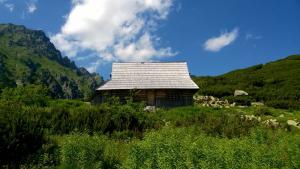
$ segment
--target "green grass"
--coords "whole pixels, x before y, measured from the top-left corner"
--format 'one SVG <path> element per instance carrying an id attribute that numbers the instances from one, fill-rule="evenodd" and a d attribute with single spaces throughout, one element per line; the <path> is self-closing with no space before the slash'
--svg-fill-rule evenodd
<path id="1" fill-rule="evenodd" d="M 252 101 L 259 101 L 263 102 L 267 105 L 272 107 L 290 109 L 300 109 L 300 76 L 296 76 L 300 73 L 300 55 L 293 55 L 283 59 L 265 64 L 258 65 L 254 66 L 244 69 L 236 70 L 219 76 L 213 77 L 194 77 L 193 80 L 198 84 L 199 88 L 198 94 L 205 95 L 210 95 L 222 98 L 227 98 L 231 100 L 235 100 L 232 97 L 235 90 L 244 90 L 249 93 L 248 99 Z"/>
<path id="2" fill-rule="evenodd" d="M 59 51 L 57 51 L 45 34 L 40 31 L 36 31 L 27 29 L 25 27 L 13 25 L 0 24 L 0 56 L 6 71 L 11 74 L 7 77 L 18 85 L 37 84 L 42 84 L 50 88 L 54 97 L 57 98 L 79 98 L 83 97 L 88 100 L 94 90 L 102 81 L 101 77 L 98 75 L 91 74 L 86 71 L 83 74 L 80 69 L 75 66 L 69 59 L 62 57 Z M 6 83 L 7 87 L 14 87 L 12 84 Z M 47 78 L 46 75 L 41 73 L 47 73 Z M 33 63 L 30 65 L 25 63 Z M 0 70 L 0 72 L 0 78 L 2 75 Z"/>
<path id="3" fill-rule="evenodd" d="M 300 120 L 300 110 L 294 110 L 278 109 L 270 107 L 264 106 L 260 106 L 258 107 L 252 106 L 241 108 L 238 107 L 222 108 L 204 107 L 196 105 L 194 106 L 180 107 L 176 108 L 166 109 L 160 109 L 157 113 L 160 119 L 164 119 L 167 121 L 175 121 L 179 119 L 183 120 L 186 119 L 194 118 L 194 117 L 202 115 L 202 113 L 217 114 L 223 113 L 235 115 L 235 114 L 248 115 L 253 115 L 260 116 L 265 119 L 269 119 L 272 118 L 288 120 L 289 119 L 293 119 Z M 260 109 L 264 109 L 270 113 L 270 115 L 258 114 L 257 113 Z M 279 116 L 283 115 L 283 117 Z"/>
<path id="4" fill-rule="evenodd" d="M 154 130 L 148 131 L 143 139 L 136 139 L 128 141 L 115 140 L 103 135 L 95 135 L 91 136 L 84 134 L 75 134 L 60 136 L 53 136 L 52 139 L 56 141 L 56 154 L 49 154 L 49 146 L 42 151 L 35 165 L 31 164 L 31 167 L 40 168 L 48 168 L 52 166 L 47 163 L 49 159 L 56 160 L 60 162 L 55 162 L 53 168 L 121 168 L 125 169 L 138 168 L 214 168 L 243 168 L 247 169 L 252 168 L 300 168 L 300 133 L 290 133 L 280 130 L 271 130 L 264 128 L 256 128 L 252 130 L 250 135 L 232 139 L 207 136 L 199 127 L 175 127 L 164 127 L 159 130 Z"/>
<path id="5" fill-rule="evenodd" d="M 295 119 L 299 121 L 300 111 L 293 111 L 263 107 L 251 107 L 241 108 L 237 107 L 227 108 L 217 108 L 194 106 L 181 107 L 166 109 L 160 109 L 155 112 L 144 112 L 142 104 L 132 103 L 129 99 L 126 105 L 118 104 L 104 104 L 95 106 L 78 100 L 41 100 L 46 102 L 41 104 L 39 94 L 41 88 L 16 88 L 10 95 L 8 91 L 3 92 L 0 98 L 0 126 L 4 126 L 0 130 L 1 138 L 0 153 L 5 152 L 6 160 L 0 162 L 1 167 L 46 168 L 173 168 L 299 168 L 300 150 L 300 129 L 290 128 L 286 125 L 286 119 Z M 264 124 L 256 120 L 248 120 L 240 117 L 244 115 L 259 115 L 263 121 L 269 119 L 277 119 L 281 124 L 275 127 Z M 32 99 L 28 93 L 36 94 Z M 24 103 L 23 96 L 29 99 Z M 27 150 L 32 146 L 34 141 L 34 149 Z M 283 113 L 285 117 L 278 117 Z M 21 89 L 26 90 L 19 94 Z"/>
<path id="6" fill-rule="evenodd" d="M 300 155 L 299 151 L 300 145 L 300 137 L 299 133 L 294 135 L 287 135 L 282 131 L 273 132 L 262 129 L 253 130 L 250 136 L 237 139 L 219 138 L 207 136 L 196 128 L 168 128 L 168 127 L 156 132 L 149 132 L 142 141 L 135 143 L 129 152 L 129 156 L 123 164 L 123 168 L 207 168 L 243 168 L 247 169 L 252 168 L 300 168 Z"/>

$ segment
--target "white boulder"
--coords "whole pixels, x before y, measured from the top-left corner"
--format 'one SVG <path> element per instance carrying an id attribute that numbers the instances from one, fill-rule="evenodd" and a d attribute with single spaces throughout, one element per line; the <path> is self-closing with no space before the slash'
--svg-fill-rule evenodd
<path id="1" fill-rule="evenodd" d="M 299 129 L 300 129 L 300 123 L 297 122 L 293 120 L 287 120 L 287 124 L 291 126 L 293 126 Z"/>
<path id="2" fill-rule="evenodd" d="M 146 106 L 144 109 L 144 111 L 153 112 L 155 112 L 156 108 L 155 106 Z"/>
<path id="3" fill-rule="evenodd" d="M 257 106 L 255 107 L 264 106 L 264 103 L 260 102 L 253 102 L 252 101 L 251 106 Z"/>
<path id="4" fill-rule="evenodd" d="M 235 96 L 243 96 L 248 95 L 248 93 L 242 90 L 235 90 L 234 95 Z"/>

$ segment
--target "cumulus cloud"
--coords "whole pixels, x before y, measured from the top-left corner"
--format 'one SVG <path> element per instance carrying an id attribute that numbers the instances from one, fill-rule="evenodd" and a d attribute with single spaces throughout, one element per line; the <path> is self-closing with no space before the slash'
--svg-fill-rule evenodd
<path id="1" fill-rule="evenodd" d="M 24 10 L 22 10 L 22 18 L 26 17 L 25 16 L 25 13 L 34 13 L 37 9 L 36 2 L 37 4 L 38 0 L 27 0 L 22 3 L 22 4 L 26 5 L 24 6 Z M 12 12 L 15 10 L 16 4 L 18 8 L 18 4 L 19 6 L 20 4 L 14 1 L 10 0 L 0 0 L 0 5 L 2 5 L 6 8 L 11 12 Z M 15 3 L 10 3 L 13 2 Z"/>
<path id="2" fill-rule="evenodd" d="M 158 48 L 157 46 L 159 38 L 154 35 L 154 33 L 160 21 L 167 19 L 172 4 L 172 0 L 89 0 L 72 0 L 72 10 L 67 16 L 65 24 L 62 27 L 60 32 L 51 37 L 52 42 L 61 50 L 71 57 L 76 57 L 79 53 L 87 51 L 94 52 L 98 57 L 98 62 L 105 61 L 145 61 L 160 57 L 171 56 L 175 54 L 169 47 L 163 48 Z"/>
<path id="3" fill-rule="evenodd" d="M 236 28 L 229 32 L 222 33 L 217 37 L 213 37 L 207 40 L 203 45 L 205 50 L 213 52 L 217 52 L 221 50 L 223 48 L 234 42 L 238 36 L 238 28 Z"/>
<path id="4" fill-rule="evenodd" d="M 27 12 L 30 13 L 34 13 L 37 9 L 36 3 L 34 1 L 30 1 L 32 2 L 27 3 Z"/>
<path id="5" fill-rule="evenodd" d="M 153 46 L 150 34 L 146 33 L 143 35 L 135 42 L 125 45 L 121 43 L 114 46 L 115 51 L 115 55 L 119 57 L 120 60 L 131 61 L 139 61 L 150 60 L 154 56 L 159 57 L 168 56 L 172 56 L 173 54 L 170 48 L 155 49 Z"/>
<path id="6" fill-rule="evenodd" d="M 4 6 L 11 12 L 13 12 L 15 7 L 15 5 L 11 3 L 5 3 Z M 4 2 L 5 2 L 5 1 L 4 0 Z"/>

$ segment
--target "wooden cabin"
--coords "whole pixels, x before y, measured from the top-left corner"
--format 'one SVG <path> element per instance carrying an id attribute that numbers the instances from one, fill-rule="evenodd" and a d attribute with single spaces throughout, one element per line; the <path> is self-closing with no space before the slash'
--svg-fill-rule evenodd
<path id="1" fill-rule="evenodd" d="M 147 106 L 168 107 L 191 105 L 193 102 L 193 95 L 198 90 L 198 86 L 191 79 L 186 62 L 130 62 L 128 63 L 113 63 L 112 68 L 111 79 L 105 83 L 96 90 L 96 95 L 94 99 L 94 103 L 100 103 L 104 101 L 106 96 L 114 96 L 119 97 L 121 101 L 124 101 L 126 97 L 133 96 L 133 101 L 143 101 Z"/>

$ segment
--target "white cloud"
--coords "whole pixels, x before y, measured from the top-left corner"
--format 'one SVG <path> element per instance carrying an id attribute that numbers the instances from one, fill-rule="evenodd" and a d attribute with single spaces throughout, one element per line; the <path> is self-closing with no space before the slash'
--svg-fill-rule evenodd
<path id="1" fill-rule="evenodd" d="M 87 70 L 90 72 L 96 72 L 98 67 L 102 65 L 103 64 L 101 60 L 97 60 L 97 61 L 92 63 L 88 68 L 87 66 Z"/>
<path id="2" fill-rule="evenodd" d="M 27 12 L 29 13 L 33 13 L 37 10 L 37 6 L 36 6 L 35 2 L 32 1 L 32 2 L 27 3 Z"/>
<path id="3" fill-rule="evenodd" d="M 11 12 L 13 12 L 15 7 L 15 5 L 10 3 L 5 3 L 4 6 Z M 5 1 L 4 0 L 4 2 L 5 2 Z"/>
<path id="4" fill-rule="evenodd" d="M 27 0 L 23 3 L 26 4 L 25 8 L 26 9 L 22 11 L 22 15 L 21 17 L 22 19 L 25 18 L 25 13 L 34 13 L 37 9 L 36 2 L 37 4 L 38 0 Z M 13 12 L 15 9 L 15 4 L 13 3 L 9 3 L 12 1 L 6 0 L 0 0 L 0 5 L 2 5 L 6 8 L 11 12 Z"/>
<path id="5" fill-rule="evenodd" d="M 145 34 L 141 36 L 138 40 L 138 41 L 131 43 L 125 46 L 124 44 L 119 44 L 114 47 L 115 51 L 115 55 L 119 57 L 120 60 L 129 61 L 144 61 L 151 60 L 152 56 L 161 57 L 166 56 L 170 56 L 174 55 L 170 48 L 166 48 L 160 49 L 158 50 L 154 49 L 152 39 L 149 33 L 145 33 Z"/>
<path id="6" fill-rule="evenodd" d="M 263 37 L 259 35 L 255 35 L 251 33 L 246 33 L 245 38 L 247 40 L 258 40 L 262 38 Z"/>
<path id="7" fill-rule="evenodd" d="M 233 42 L 235 41 L 238 36 L 238 28 L 236 28 L 229 32 L 221 33 L 220 36 L 216 37 L 213 37 L 207 40 L 204 44 L 204 49 L 208 51 L 214 52 L 218 52 L 219 51 L 223 48 L 227 46 Z"/>
<path id="8" fill-rule="evenodd" d="M 95 52 L 100 60 L 105 61 L 114 61 L 118 60 L 125 61 L 141 61 L 150 60 L 158 57 L 171 56 L 175 54 L 169 47 L 165 48 L 157 48 L 158 38 L 153 34 L 156 29 L 159 22 L 166 19 L 172 5 L 172 0 L 88 0 L 72 0 L 73 7 L 59 33 L 51 37 L 52 42 L 61 50 L 70 56 L 76 57 L 80 52 L 87 51 Z"/>

